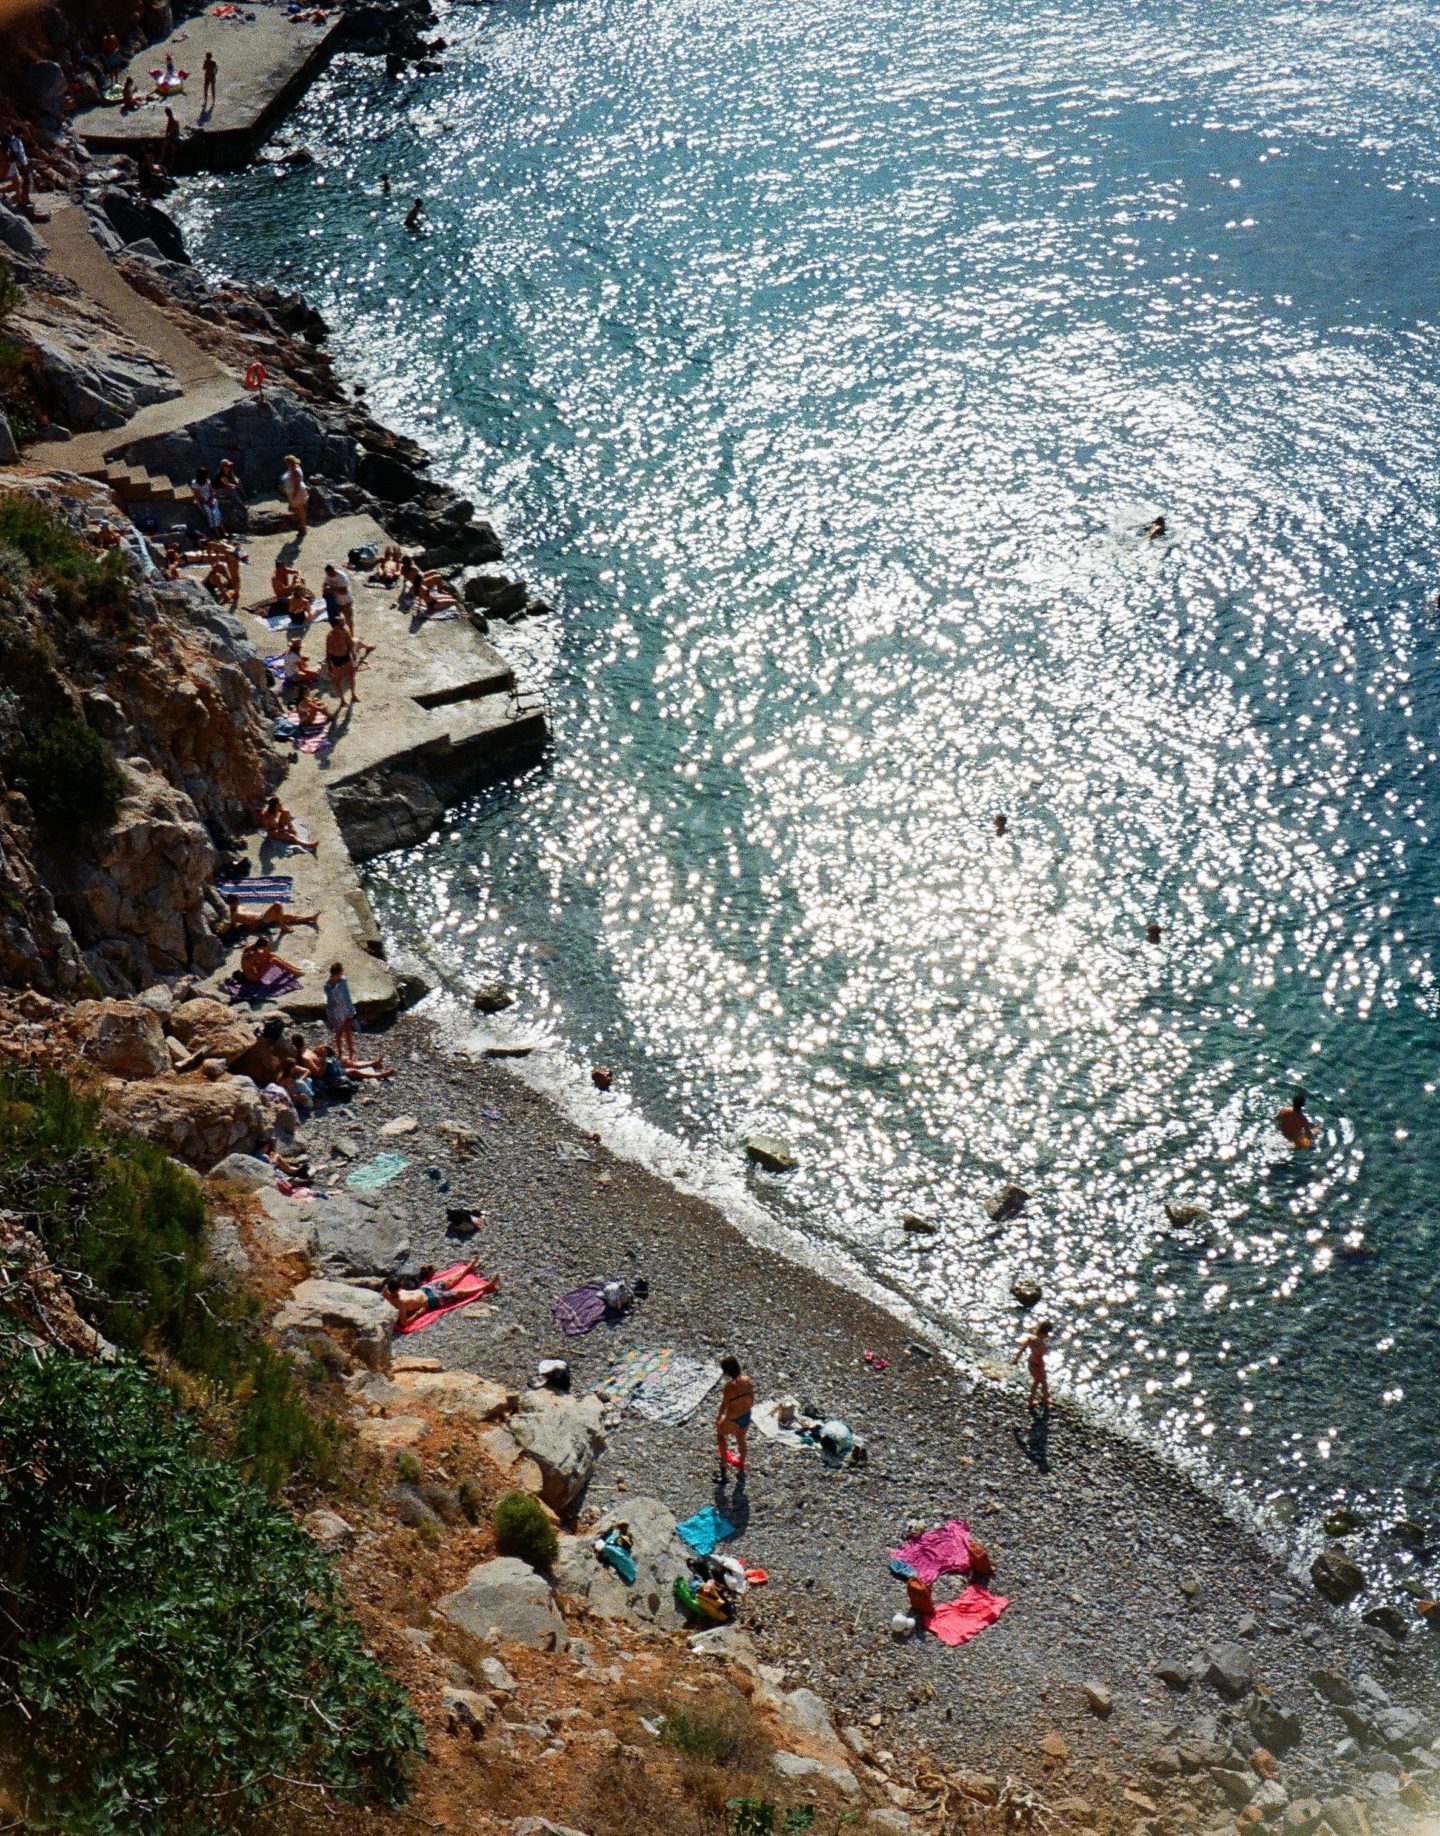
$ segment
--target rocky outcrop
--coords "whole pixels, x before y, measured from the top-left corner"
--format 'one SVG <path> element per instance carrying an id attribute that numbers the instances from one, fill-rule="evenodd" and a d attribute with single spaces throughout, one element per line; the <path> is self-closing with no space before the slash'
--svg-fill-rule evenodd
<path id="1" fill-rule="evenodd" d="M 554 1573 L 557 1592 L 581 1601 L 598 1617 L 612 1619 L 625 1618 L 674 1629 L 685 1623 L 674 1602 L 673 1583 L 693 1553 L 678 1535 L 675 1517 L 660 1500 L 638 1495 L 607 1511 L 586 1536 L 562 1536 Z M 596 1555 L 595 1544 L 618 1525 L 624 1525 L 631 1540 L 631 1553 L 636 1565 L 636 1580 L 628 1584 Z"/>
<path id="2" fill-rule="evenodd" d="M 72 430 L 119 427 L 142 406 L 173 399 L 181 393 L 180 382 L 169 368 L 117 329 L 107 315 L 80 297 L 54 302 L 31 292 L 23 308 L 7 319 L 6 334 L 28 347 L 38 368 L 41 394 L 55 421 Z"/>
<path id="3" fill-rule="evenodd" d="M 78 1038 L 80 1054 L 87 1062 L 112 1075 L 126 1080 L 169 1076 L 172 1068 L 160 1020 L 153 1010 L 136 1001 L 82 1001 L 67 1015 L 67 1026 Z"/>
<path id="4" fill-rule="evenodd" d="M 395 1317 L 392 1309 L 377 1293 L 343 1282 L 311 1278 L 300 1283 L 275 1318 L 274 1327 L 282 1343 L 298 1348 L 321 1349 L 323 1340 L 336 1343 L 371 1369 L 383 1369 L 388 1360 L 391 1328 Z"/>
<path id="5" fill-rule="evenodd" d="M 508 1425 L 509 1432 L 520 1449 L 534 1461 L 542 1476 L 541 1497 L 556 1511 L 567 1509 L 583 1491 L 606 1442 L 600 1402 L 596 1397 L 572 1398 L 538 1390 L 526 1393 L 519 1409 Z"/>
<path id="6" fill-rule="evenodd" d="M 253 1146 L 264 1129 L 265 1117 L 259 1091 L 249 1079 L 233 1077 L 215 1079 L 172 1078 L 107 1084 L 103 1093 L 105 1115 L 110 1122 L 144 1136 L 200 1172 L 206 1172 L 238 1148 Z"/>
<path id="7" fill-rule="evenodd" d="M 500 1557 L 473 1567 L 463 1587 L 435 1601 L 435 1611 L 463 1631 L 481 1640 L 497 1633 L 500 1639 L 542 1650 L 564 1650 L 569 1640 L 548 1582 L 518 1558 Z"/>
<path id="8" fill-rule="evenodd" d="M 216 853 L 190 797 L 166 781 L 145 758 L 121 760 L 124 790 L 113 827 L 87 836 L 85 853 L 50 845 L 58 907 L 85 948 L 85 963 L 106 987 L 124 989 L 193 967 L 213 969 L 224 957 L 204 915 L 204 888 L 214 876 Z"/>

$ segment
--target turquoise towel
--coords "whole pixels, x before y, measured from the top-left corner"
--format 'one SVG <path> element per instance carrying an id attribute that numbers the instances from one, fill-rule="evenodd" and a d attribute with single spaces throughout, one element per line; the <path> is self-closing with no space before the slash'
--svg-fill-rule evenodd
<path id="1" fill-rule="evenodd" d="M 637 1578 L 637 1565 L 632 1554 L 614 1541 L 608 1539 L 597 1552 L 598 1560 L 611 1566 L 627 1586 L 633 1586 Z"/>
<path id="2" fill-rule="evenodd" d="M 710 1554 L 719 1543 L 736 1535 L 736 1527 L 727 1520 L 713 1507 L 707 1507 L 677 1526 L 679 1535 L 701 1556 Z"/>
<path id="3" fill-rule="evenodd" d="M 378 1189 L 388 1183 L 406 1169 L 410 1163 L 405 1155 L 392 1152 L 384 1152 L 355 1168 L 347 1177 L 345 1183 L 350 1188 L 362 1190 Z"/>

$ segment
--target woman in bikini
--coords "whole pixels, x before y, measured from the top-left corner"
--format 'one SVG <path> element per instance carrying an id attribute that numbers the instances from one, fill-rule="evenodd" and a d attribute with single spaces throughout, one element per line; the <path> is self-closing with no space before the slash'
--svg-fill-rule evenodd
<path id="1" fill-rule="evenodd" d="M 755 1399 L 755 1387 L 735 1356 L 728 1355 L 720 1360 L 720 1368 L 726 1380 L 722 1392 L 716 1423 L 717 1447 L 722 1467 L 727 1464 L 735 1465 L 741 1473 L 745 1472 L 748 1436 Z M 736 1451 L 733 1457 L 727 1450 L 727 1439 L 735 1440 Z"/>
<path id="2" fill-rule="evenodd" d="M 347 684 L 351 703 L 359 703 L 355 685 L 356 660 L 352 632 L 342 620 L 331 625 L 326 640 L 325 653 L 332 686 L 342 708 L 345 704 Z"/>

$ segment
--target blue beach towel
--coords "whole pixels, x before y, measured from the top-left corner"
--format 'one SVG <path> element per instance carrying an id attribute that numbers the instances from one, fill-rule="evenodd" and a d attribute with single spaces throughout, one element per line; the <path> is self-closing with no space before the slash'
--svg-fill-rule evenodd
<path id="1" fill-rule="evenodd" d="M 215 889 L 223 899 L 233 896 L 242 904 L 254 904 L 289 903 L 293 893 L 293 876 L 256 876 L 239 880 L 223 880 L 215 882 Z"/>
<path id="2" fill-rule="evenodd" d="M 719 1543 L 736 1535 L 736 1527 L 727 1520 L 713 1507 L 706 1507 L 677 1526 L 679 1535 L 701 1556 L 710 1554 Z"/>
<path id="3" fill-rule="evenodd" d="M 410 1163 L 406 1156 L 392 1152 L 383 1152 L 357 1167 L 347 1176 L 345 1183 L 348 1187 L 359 1190 L 373 1190 L 384 1186 L 406 1169 Z"/>

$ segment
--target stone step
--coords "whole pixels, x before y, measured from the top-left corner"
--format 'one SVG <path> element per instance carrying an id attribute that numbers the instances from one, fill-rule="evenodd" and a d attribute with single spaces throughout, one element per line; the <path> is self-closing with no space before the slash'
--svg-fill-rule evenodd
<path id="1" fill-rule="evenodd" d="M 193 489 L 187 485 L 178 485 L 167 476 L 151 474 L 144 466 L 111 459 L 106 463 L 100 476 L 127 504 L 176 506 L 193 502 Z"/>

